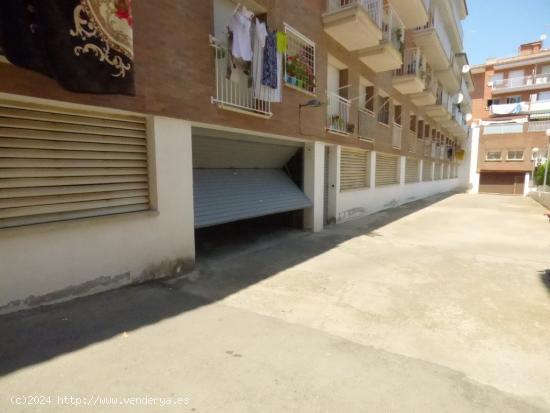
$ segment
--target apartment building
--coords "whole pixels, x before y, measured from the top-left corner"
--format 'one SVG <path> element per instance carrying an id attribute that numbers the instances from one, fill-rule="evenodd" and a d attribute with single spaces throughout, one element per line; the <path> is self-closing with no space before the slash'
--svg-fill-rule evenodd
<path id="1" fill-rule="evenodd" d="M 0 69 L 0 312 L 27 307 L 155 278 L 182 274 L 191 269 L 196 259 L 195 243 L 221 233 L 228 225 L 237 237 L 240 225 L 252 221 L 260 231 L 280 224 L 319 232 L 328 223 L 343 222 L 421 198 L 460 187 L 458 175 L 469 132 L 467 124 L 473 86 L 462 44 L 461 22 L 468 15 L 465 0 L 248 0 L 178 1 L 132 2 L 133 52 L 135 91 L 133 95 L 73 93 L 46 76 L 2 60 Z"/>
<path id="2" fill-rule="evenodd" d="M 521 45 L 516 56 L 486 60 L 485 64 L 473 67 L 472 72 L 475 88 L 473 95 L 473 138 L 478 149 L 474 162 L 477 166 L 472 178 L 474 192 L 497 193 L 522 195 L 527 193 L 531 176 L 536 167 L 544 163 L 547 157 L 548 139 L 545 133 L 550 127 L 550 50 L 544 49 L 542 40 Z"/>

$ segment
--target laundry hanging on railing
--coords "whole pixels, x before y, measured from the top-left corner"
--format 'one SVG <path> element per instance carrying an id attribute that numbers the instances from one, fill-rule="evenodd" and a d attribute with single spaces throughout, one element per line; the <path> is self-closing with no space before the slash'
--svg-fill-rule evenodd
<path id="1" fill-rule="evenodd" d="M 491 105 L 491 114 L 498 115 L 508 115 L 519 114 L 523 113 L 528 112 L 529 108 L 527 102 L 517 102 L 519 103 L 501 104 L 496 104 Z"/>
<path id="2" fill-rule="evenodd" d="M 118 94 L 134 95 L 133 24 L 130 0 L 1 0 L 0 5 L 0 25 L 2 45 L 6 58 L 15 65 L 41 73 L 55 79 L 67 90 L 83 93 Z"/>

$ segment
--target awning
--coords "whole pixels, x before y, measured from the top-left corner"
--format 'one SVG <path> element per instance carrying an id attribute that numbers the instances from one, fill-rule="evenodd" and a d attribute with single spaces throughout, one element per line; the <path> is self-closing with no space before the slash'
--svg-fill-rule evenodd
<path id="1" fill-rule="evenodd" d="M 312 203 L 294 182 L 280 169 L 194 169 L 193 173 L 194 189 L 194 200 L 195 228 L 201 228 L 241 220 L 312 207 Z"/>

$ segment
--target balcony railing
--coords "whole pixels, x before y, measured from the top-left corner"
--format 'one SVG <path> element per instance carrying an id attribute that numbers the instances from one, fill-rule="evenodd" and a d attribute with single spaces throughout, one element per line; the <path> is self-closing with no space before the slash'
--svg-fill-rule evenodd
<path id="1" fill-rule="evenodd" d="M 210 43 L 214 50 L 216 86 L 215 94 L 212 98 L 212 102 L 225 109 L 241 112 L 264 117 L 272 117 L 271 106 L 268 95 L 264 90 L 260 90 L 258 94 L 254 92 L 254 88 L 249 86 L 248 77 L 242 73 L 236 73 L 236 80 L 228 77 L 227 72 L 229 52 L 225 44 L 220 43 L 216 38 L 211 38 Z"/>
<path id="2" fill-rule="evenodd" d="M 408 151 L 414 153 L 416 152 L 418 139 L 414 134 L 413 136 L 411 131 L 408 141 Z M 420 140 L 421 144 L 423 144 L 422 140 Z"/>
<path id="3" fill-rule="evenodd" d="M 392 133 L 392 145 L 395 149 L 396 148 L 400 149 L 402 144 L 402 126 L 394 122 L 393 124 Z"/>
<path id="4" fill-rule="evenodd" d="M 415 75 L 419 77 L 423 77 L 423 59 L 420 48 L 409 48 L 404 51 L 403 65 L 402 68 L 395 70 L 394 75 L 397 76 L 402 76 Z"/>
<path id="5" fill-rule="evenodd" d="M 442 47 L 447 57 L 451 60 L 452 52 L 452 45 L 448 35 L 446 31 L 445 23 L 438 13 L 437 9 L 433 9 L 430 13 L 428 21 L 424 26 L 418 27 L 414 30 L 417 32 L 421 32 L 429 30 L 434 29 L 438 37 Z"/>
<path id="6" fill-rule="evenodd" d="M 327 92 L 327 113 L 326 126 L 327 130 L 337 133 L 345 134 L 349 134 L 353 133 L 354 126 L 350 122 L 350 113 L 351 101 L 332 92 Z"/>
<path id="7" fill-rule="evenodd" d="M 333 12 L 357 5 L 361 6 L 368 14 L 373 22 L 375 22 L 378 27 L 382 28 L 382 24 L 383 2 L 382 0 L 328 0 L 327 9 L 328 12 Z"/>
<path id="8" fill-rule="evenodd" d="M 383 39 L 388 42 L 390 42 L 396 50 L 401 52 L 404 44 L 405 27 L 402 21 L 399 16 L 395 11 L 389 4 L 384 7 L 382 28 L 383 30 Z"/>
<path id="9" fill-rule="evenodd" d="M 425 157 L 430 156 L 432 148 L 432 143 L 431 139 L 427 138 L 424 142 L 424 150 L 423 152 Z"/>
<path id="10" fill-rule="evenodd" d="M 373 133 L 373 128 L 376 124 L 375 114 L 372 111 L 362 108 L 358 112 L 358 135 L 360 139 L 374 140 Z"/>
<path id="11" fill-rule="evenodd" d="M 522 77 L 514 77 L 506 79 L 496 80 L 492 81 L 492 90 L 495 91 L 518 88 L 534 86 L 543 85 L 550 85 L 550 74 L 538 74 Z"/>
<path id="12" fill-rule="evenodd" d="M 550 121 L 533 121 L 528 123 L 528 132 L 544 132 L 549 129 L 550 129 Z"/>

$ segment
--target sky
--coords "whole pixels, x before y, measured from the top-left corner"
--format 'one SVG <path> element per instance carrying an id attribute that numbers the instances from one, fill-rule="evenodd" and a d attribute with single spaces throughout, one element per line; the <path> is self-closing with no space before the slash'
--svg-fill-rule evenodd
<path id="1" fill-rule="evenodd" d="M 539 40 L 543 33 L 547 34 L 548 38 L 545 42 L 545 47 L 550 49 L 550 0 L 467 0 L 469 15 L 464 22 L 464 47 L 471 65 L 484 63 L 487 58 L 512 56 L 516 54 L 520 44 Z"/>

